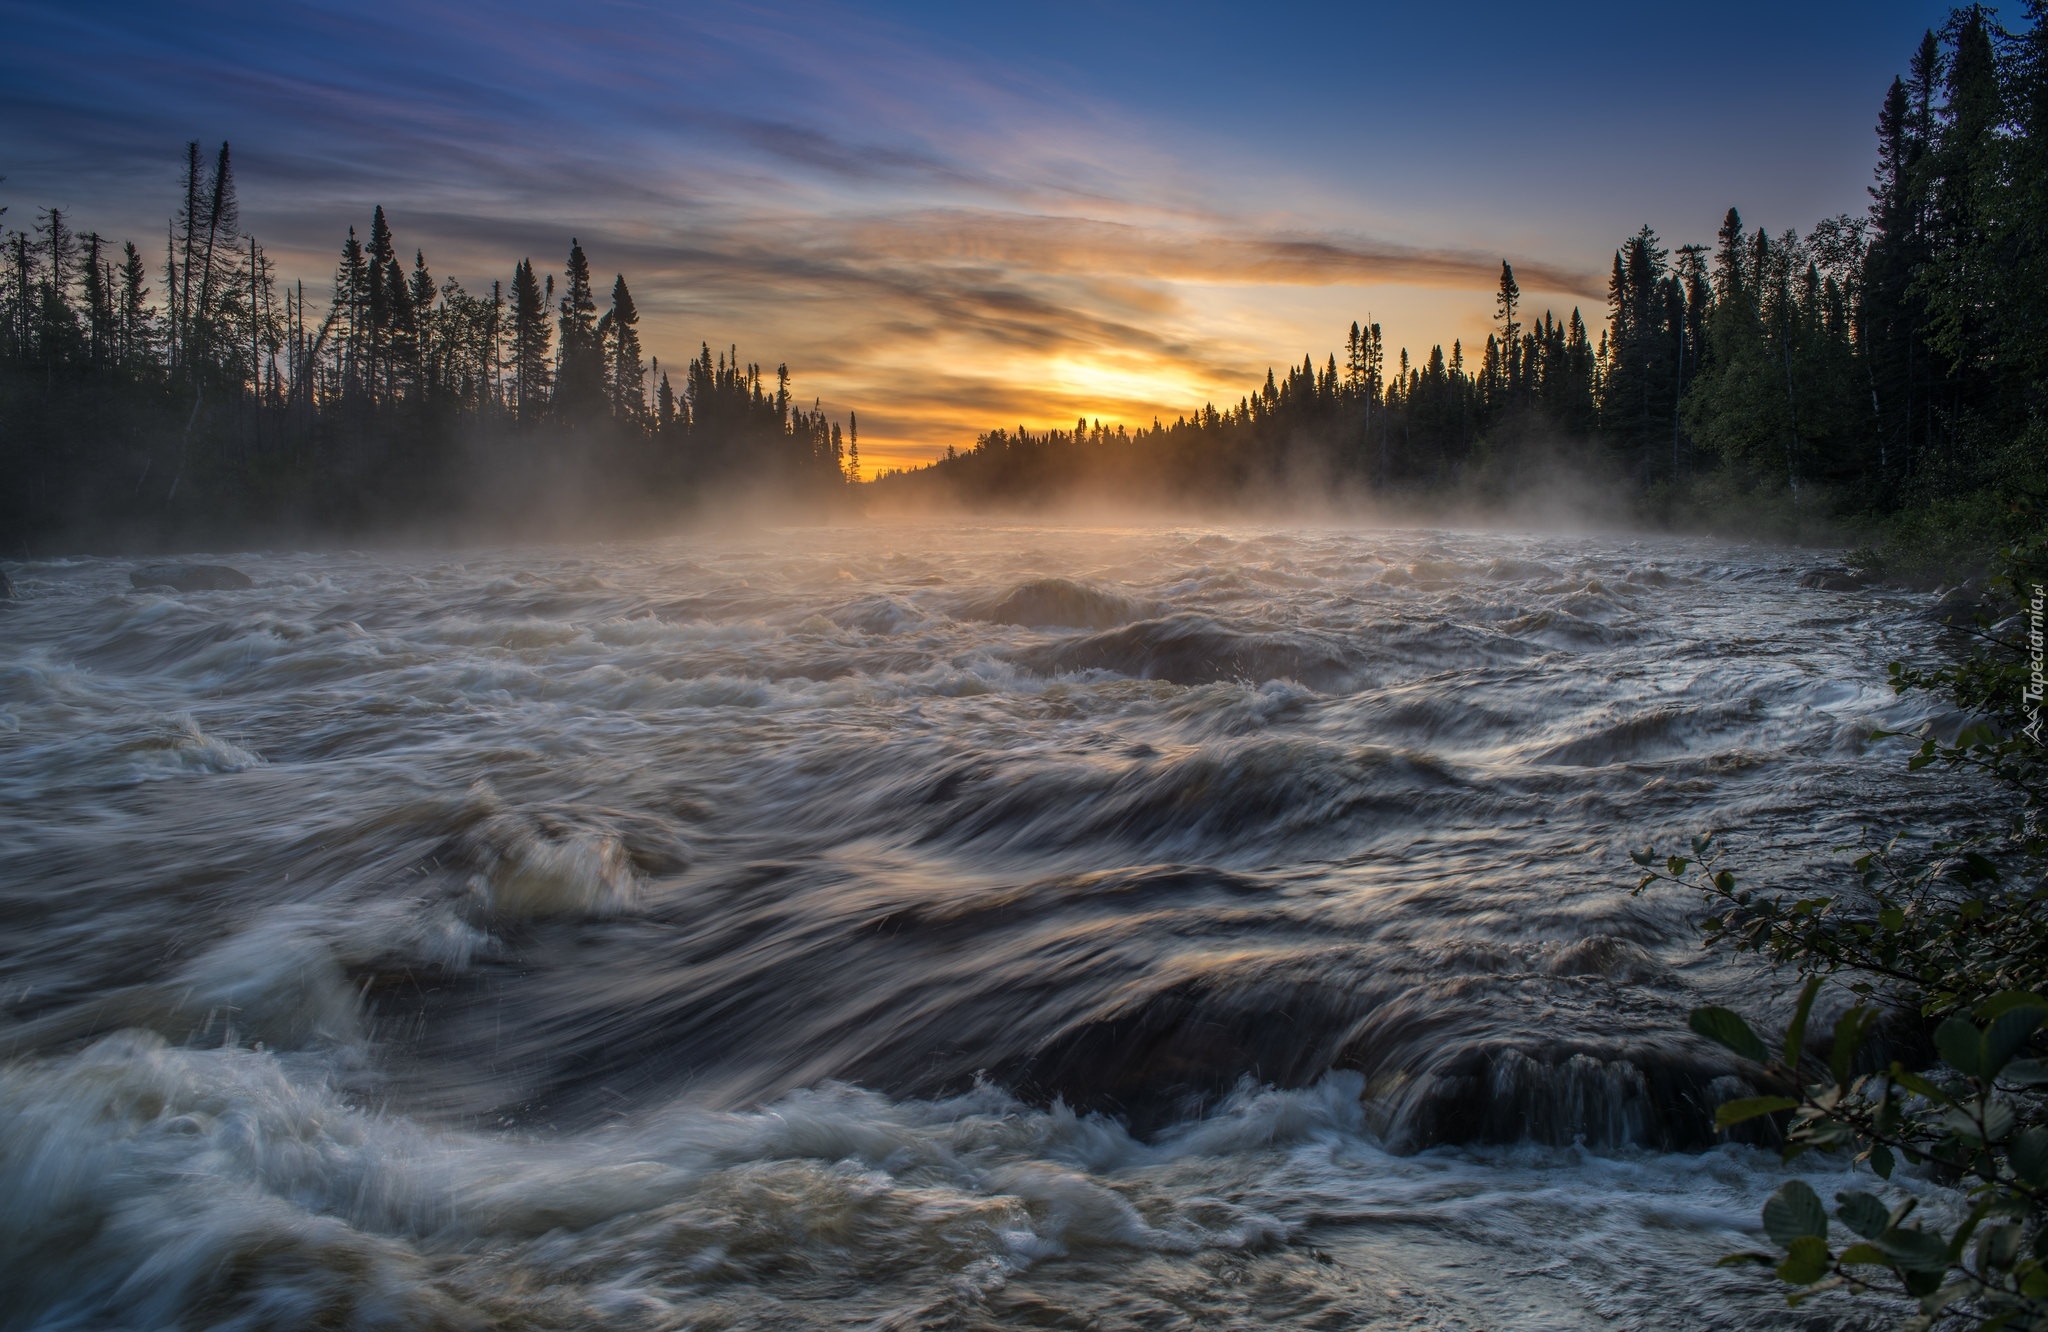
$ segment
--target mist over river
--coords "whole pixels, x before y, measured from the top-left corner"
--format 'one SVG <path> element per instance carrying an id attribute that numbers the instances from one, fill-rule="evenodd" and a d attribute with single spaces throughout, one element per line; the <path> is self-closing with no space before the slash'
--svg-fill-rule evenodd
<path id="1" fill-rule="evenodd" d="M 1783 984 L 1750 960 L 1701 953 L 1685 894 L 1632 896 L 1628 849 L 1722 828 L 1745 878 L 1779 884 L 1835 873 L 1864 828 L 1930 830 L 1963 811 L 1946 777 L 1903 777 L 1903 744 L 1871 733 L 1919 724 L 1930 705 L 1890 694 L 1883 663 L 1934 651 L 1924 597 L 1801 588 L 1801 553 L 1672 539 L 1383 531 L 1001 526 L 990 523 L 781 530 L 630 545 L 225 558 L 255 580 L 245 591 L 137 592 L 120 560 L 27 564 L 0 635 L 0 1328 L 1767 1328 L 1835 1325 L 1824 1304 L 1788 1312 L 1770 1275 L 1714 1270 L 1788 1173 L 1771 1151 L 1713 1141 L 1709 1116 L 1737 1070 L 1684 1029 L 1692 1005 L 1720 1001 L 1768 1020 Z"/>

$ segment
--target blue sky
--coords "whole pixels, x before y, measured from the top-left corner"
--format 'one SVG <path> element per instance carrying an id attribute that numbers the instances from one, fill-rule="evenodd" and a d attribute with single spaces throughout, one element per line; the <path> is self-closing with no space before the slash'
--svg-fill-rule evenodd
<path id="1" fill-rule="evenodd" d="M 921 457 L 994 424 L 1162 416 L 1238 397 L 1267 366 L 1339 348 L 1350 319 L 1374 315 L 1394 347 L 1483 340 L 1500 259 L 1512 261 L 1530 303 L 1597 316 L 1611 250 L 1645 221 L 1671 242 L 1709 239 L 1728 205 L 1775 231 L 1864 206 L 1879 99 L 1943 4 L 1722 4 L 1697 9 L 1510 4 L 888 3 L 340 6 L 0 3 L 0 201 L 14 226 L 55 204 L 84 226 L 156 249 L 175 200 L 182 143 L 233 141 L 244 223 L 315 296 L 325 294 L 342 233 L 383 203 L 403 245 L 476 290 L 525 257 L 557 270 L 573 234 L 601 274 L 624 271 L 642 310 L 648 350 L 677 365 L 703 341 L 793 369 L 799 391 L 860 412 L 870 463 Z"/>

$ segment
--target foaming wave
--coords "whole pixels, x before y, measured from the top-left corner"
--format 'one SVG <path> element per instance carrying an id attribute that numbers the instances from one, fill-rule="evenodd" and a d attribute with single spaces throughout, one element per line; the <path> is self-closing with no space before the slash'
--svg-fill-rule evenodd
<path id="1" fill-rule="evenodd" d="M 0 1263 L 13 1292 L 0 1328 L 179 1324 L 200 1316 L 211 1326 L 458 1326 L 479 1321 L 567 1327 L 627 1315 L 671 1317 L 739 1282 L 797 1297 L 846 1282 L 924 1280 L 984 1295 L 1039 1261 L 1068 1254 L 1263 1249 L 1287 1238 L 1285 1222 L 1216 1200 L 1138 1201 L 1098 1172 L 1151 1156 L 1105 1121 L 1029 1110 L 987 1088 L 951 1101 L 899 1103 L 844 1087 L 800 1093 L 754 1114 L 714 1114 L 677 1105 L 613 1130 L 545 1143 L 433 1129 L 360 1109 L 280 1057 L 242 1049 L 185 1050 L 127 1031 L 66 1059 L 13 1063 L 0 1087 L 0 1193 L 15 1201 L 0 1217 Z"/>

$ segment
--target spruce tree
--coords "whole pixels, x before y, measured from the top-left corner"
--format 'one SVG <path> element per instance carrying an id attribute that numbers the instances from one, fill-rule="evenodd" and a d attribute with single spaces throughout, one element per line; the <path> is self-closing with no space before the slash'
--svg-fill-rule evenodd
<path id="1" fill-rule="evenodd" d="M 610 379 L 613 415 L 620 420 L 638 422 L 645 413 L 644 376 L 641 346 L 637 332 L 638 314 L 624 277 L 621 273 L 615 277 L 609 314 L 610 354 Z"/>
<path id="2" fill-rule="evenodd" d="M 598 331 L 598 316 L 588 261 L 578 242 L 574 238 L 565 270 L 565 287 L 559 303 L 558 344 L 559 372 L 554 404 L 557 414 L 579 419 L 603 410 L 606 400 L 604 353 Z"/>
<path id="3" fill-rule="evenodd" d="M 141 370 L 153 358 L 153 338 L 154 310 L 144 304 L 150 292 L 146 284 L 146 266 L 136 246 L 131 242 L 124 245 L 124 260 L 119 270 L 120 286 L 118 301 L 118 358 L 121 365 L 132 372 Z"/>
<path id="4" fill-rule="evenodd" d="M 396 267 L 394 239 L 381 204 L 374 207 L 367 253 L 368 270 L 365 281 L 365 299 L 362 310 L 365 323 L 359 348 L 366 361 L 363 376 L 373 400 L 381 401 L 389 397 L 391 352 L 390 345 L 394 317 L 393 290 L 390 273 Z M 401 273 L 398 291 L 402 297 L 405 290 Z"/>
<path id="5" fill-rule="evenodd" d="M 549 313 L 544 295 L 529 258 L 515 266 L 510 299 L 512 392 L 515 415 L 524 424 L 537 419 L 548 403 L 550 362 Z"/>
<path id="6" fill-rule="evenodd" d="M 1500 346 L 1505 355 L 1505 392 L 1511 401 L 1519 397 L 1524 390 L 1520 346 L 1521 323 L 1516 319 L 1520 293 L 1510 265 L 1504 260 L 1496 296 L 1496 316 L 1501 326 Z"/>
<path id="7" fill-rule="evenodd" d="M 341 326 L 336 336 L 336 352 L 341 392 L 346 397 L 365 392 L 366 386 L 367 318 L 372 286 L 368 259 L 354 229 L 350 226 L 335 276 L 333 306 Z"/>
<path id="8" fill-rule="evenodd" d="M 189 357 L 195 257 L 204 227 L 202 199 L 204 195 L 200 149 L 197 140 L 187 143 L 187 157 L 184 184 L 184 202 L 175 223 L 172 244 L 173 259 L 167 260 L 167 272 L 174 274 L 173 284 L 167 294 L 172 301 L 171 334 L 170 341 L 174 370 L 184 370 Z"/>
<path id="9" fill-rule="evenodd" d="M 673 433 L 677 423 L 677 401 L 666 372 L 661 372 L 658 378 L 656 398 L 656 428 L 659 434 L 665 437 Z"/>
<path id="10" fill-rule="evenodd" d="M 194 373 L 203 375 L 216 369 L 211 360 L 222 352 L 217 304 L 225 293 L 234 289 L 239 250 L 239 218 L 228 143 L 223 141 L 212 172 L 204 206 L 204 241 L 198 252 L 198 289 L 188 314 L 188 336 Z M 192 281 L 188 263 L 187 282 Z"/>

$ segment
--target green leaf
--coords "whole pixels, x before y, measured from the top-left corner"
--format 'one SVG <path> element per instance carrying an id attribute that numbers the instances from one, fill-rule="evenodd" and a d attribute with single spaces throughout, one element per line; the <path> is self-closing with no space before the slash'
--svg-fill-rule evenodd
<path id="1" fill-rule="evenodd" d="M 2000 879 L 2000 871 L 1996 865 L 1978 852 L 1969 852 L 1963 857 L 1965 876 L 1971 882 L 1988 880 L 1994 882 Z M 1978 903 L 1980 913 L 1983 908 Z"/>
<path id="2" fill-rule="evenodd" d="M 1806 1028 L 1814 1000 L 1823 984 L 1823 977 L 1813 976 L 1808 979 L 1802 988 L 1792 1021 L 1787 1030 L 1784 1047 L 1784 1062 L 1787 1068 L 1797 1070 L 1804 1043 Z"/>
<path id="3" fill-rule="evenodd" d="M 2015 1122 L 2015 1114 L 2012 1104 L 2003 1098 L 1990 1098 L 1983 1109 L 1984 1135 L 1986 1141 L 1995 1143 L 2001 1141 L 2011 1133 Z"/>
<path id="4" fill-rule="evenodd" d="M 1666 860 L 1666 869 L 1669 875 L 1674 878 L 1682 876 L 1689 867 L 1689 861 L 1683 858 L 1673 856 Z"/>
<path id="5" fill-rule="evenodd" d="M 1802 1181 L 1794 1179 L 1780 1186 L 1766 1202 L 1762 1210 L 1762 1221 L 1766 1232 L 1775 1243 L 1788 1247 L 1801 1235 L 1824 1239 L 1827 1229 L 1827 1218 L 1820 1198 L 1811 1187 Z"/>
<path id="6" fill-rule="evenodd" d="M 2036 1188 L 2048 1188 L 2048 1128 L 2037 1126 L 2024 1130 L 2013 1139 L 2008 1149 L 2009 1159 L 2015 1173 L 2022 1181 Z"/>
<path id="7" fill-rule="evenodd" d="M 2022 1231 L 2018 1225 L 1995 1225 L 1981 1234 L 1979 1245 L 1980 1263 L 1999 1270 L 2012 1267 L 2018 1255 Z"/>
<path id="8" fill-rule="evenodd" d="M 1653 866 L 1657 860 L 1653 851 L 1647 850 L 1631 852 L 1630 857 L 1637 865 L 1647 868 Z"/>
<path id="9" fill-rule="evenodd" d="M 1879 924 L 1887 931 L 1895 933 L 1904 929 L 1906 916 L 1903 911 L 1897 908 L 1886 908 L 1878 913 Z"/>
<path id="10" fill-rule="evenodd" d="M 1892 1067 L 1891 1073 L 1894 1080 L 1916 1094 L 1935 1102 L 1946 1102 L 1951 1099 L 1944 1091 L 1927 1079 L 1904 1069 L 1902 1065 L 1895 1062 Z"/>
<path id="11" fill-rule="evenodd" d="M 1845 1266 L 1872 1265 L 1890 1266 L 1892 1260 L 1884 1251 L 1870 1243 L 1860 1243 L 1849 1246 L 1838 1257 L 1837 1261 Z"/>
<path id="12" fill-rule="evenodd" d="M 1718 1130 L 1724 1130 L 1732 1126 L 1765 1115 L 1798 1108 L 1799 1102 L 1792 1098 L 1781 1096 L 1763 1096 L 1726 1102 L 1717 1107 L 1715 1114 L 1715 1125 Z"/>
<path id="13" fill-rule="evenodd" d="M 1973 1024 L 1961 1017 L 1949 1017 L 1938 1026 L 1934 1034 L 1934 1041 L 1941 1058 L 1957 1072 L 1967 1077 L 1980 1076 L 1982 1044 L 1981 1034 Z"/>
<path id="14" fill-rule="evenodd" d="M 1768 1051 L 1743 1018 L 1727 1008 L 1707 1005 L 1693 1010 L 1689 1018 L 1689 1027 L 1695 1033 L 1727 1048 L 1743 1058 L 1759 1063 L 1767 1061 Z"/>
<path id="15" fill-rule="evenodd" d="M 1880 1200 L 1873 1195 L 1858 1191 L 1837 1193 L 1837 1217 L 1851 1230 L 1866 1239 L 1874 1240 L 1891 1225 L 1889 1211 Z"/>
<path id="16" fill-rule="evenodd" d="M 2048 1014 L 2048 1008 L 2021 1006 L 2010 1008 L 1991 1020 L 1982 1036 L 1981 1076 L 1988 1079 L 1997 1077 L 2007 1064 L 2024 1046 Z"/>
<path id="17" fill-rule="evenodd" d="M 1848 1082 L 1855 1057 L 1863 1045 L 1867 1034 L 1878 1018 L 1877 1009 L 1859 1003 L 1841 1015 L 1835 1025 L 1829 1059 L 1830 1069 L 1837 1083 L 1844 1084 Z"/>
<path id="18" fill-rule="evenodd" d="M 1831 1255 L 1824 1239 L 1813 1235 L 1802 1235 L 1793 1239 L 1787 1246 L 1788 1255 L 1776 1270 L 1778 1276 L 1789 1283 L 1800 1285 L 1810 1285 L 1828 1275 L 1831 1270 Z"/>
<path id="19" fill-rule="evenodd" d="M 2025 1086 L 2035 1086 L 2048 1084 L 2048 1060 L 2030 1058 L 2011 1060 L 2003 1069 L 2000 1076 L 2006 1081 Z"/>
<path id="20" fill-rule="evenodd" d="M 1989 1022 L 2013 1010 L 2023 1008 L 2035 1008 L 2048 1010 L 2048 997 L 2031 991 L 2014 990 L 1999 993 L 1979 1004 L 1973 1014 L 1981 1021 Z"/>
<path id="21" fill-rule="evenodd" d="M 1714 1264 L 1718 1268 L 1733 1268 L 1753 1265 L 1774 1266 L 1778 1260 L 1772 1255 L 1752 1251 L 1725 1255 Z"/>
<path id="22" fill-rule="evenodd" d="M 1918 1269 L 1901 1267 L 1900 1271 L 1901 1281 L 1908 1294 L 1917 1297 L 1924 1297 L 1937 1293 L 1941 1287 L 1945 1269 Z"/>
<path id="23" fill-rule="evenodd" d="M 1925 1273 L 1940 1273 L 1948 1268 L 1948 1245 L 1941 1235 L 1916 1228 L 1911 1229 L 1894 1227 L 1877 1238 L 1876 1243 L 1903 1270 Z"/>
<path id="24" fill-rule="evenodd" d="M 1889 1180 L 1895 1167 L 1894 1155 L 1889 1147 L 1881 1143 L 1873 1146 L 1870 1152 L 1870 1163 L 1875 1173 L 1882 1179 Z"/>

